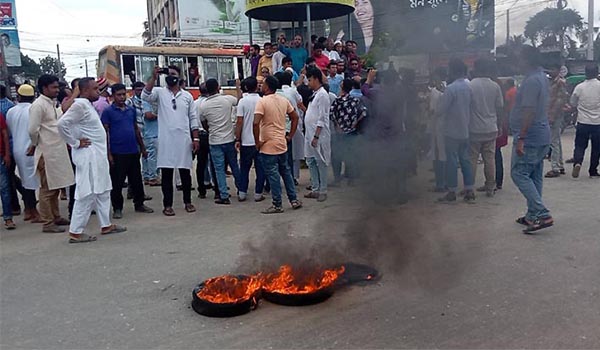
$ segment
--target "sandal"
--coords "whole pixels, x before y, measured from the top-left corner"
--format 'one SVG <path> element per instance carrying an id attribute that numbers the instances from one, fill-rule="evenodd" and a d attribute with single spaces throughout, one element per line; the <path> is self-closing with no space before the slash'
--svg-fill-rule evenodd
<path id="1" fill-rule="evenodd" d="M 170 208 L 166 208 L 162 211 L 165 216 L 174 216 L 176 215 L 173 209 L 174 208 L 168 207 Z"/>
<path id="2" fill-rule="evenodd" d="M 261 213 L 264 214 L 276 214 L 283 213 L 284 211 L 282 207 L 270 206 L 272 207 L 267 208 L 267 209 L 262 211 Z"/>
<path id="3" fill-rule="evenodd" d="M 530 222 L 525 218 L 527 217 L 523 216 L 516 219 L 516 223 L 521 224 L 519 225 L 529 226 L 530 224 Z"/>
<path id="4" fill-rule="evenodd" d="M 319 193 L 314 191 L 312 191 L 310 192 L 305 194 L 304 197 L 305 198 L 314 199 L 318 199 L 319 197 Z"/>
<path id="5" fill-rule="evenodd" d="M 301 208 L 303 204 L 302 203 L 302 202 L 298 200 L 294 200 L 290 202 L 293 210 L 296 210 Z"/>
<path id="6" fill-rule="evenodd" d="M 126 232 L 127 230 L 127 228 L 126 227 L 113 224 L 111 227 L 112 228 L 108 231 L 102 231 L 101 234 L 104 235 L 119 233 Z"/>
<path id="7" fill-rule="evenodd" d="M 6 220 L 5 223 L 5 229 L 10 230 L 12 230 L 16 229 L 16 224 L 12 221 L 14 220 Z"/>
<path id="8" fill-rule="evenodd" d="M 524 235 L 525 234 L 530 234 L 537 231 L 554 225 L 554 219 L 550 217 L 551 218 L 537 219 L 532 223 L 529 224 L 527 228 L 523 230 Z"/>
<path id="9" fill-rule="evenodd" d="M 97 240 L 97 237 L 86 234 L 82 233 L 84 234 L 79 234 L 77 238 L 71 237 L 69 239 L 69 243 L 80 243 L 93 242 Z"/>
<path id="10" fill-rule="evenodd" d="M 186 212 L 191 213 L 195 212 L 196 210 L 196 209 L 193 204 L 189 203 L 187 204 L 185 204 L 185 208 Z"/>

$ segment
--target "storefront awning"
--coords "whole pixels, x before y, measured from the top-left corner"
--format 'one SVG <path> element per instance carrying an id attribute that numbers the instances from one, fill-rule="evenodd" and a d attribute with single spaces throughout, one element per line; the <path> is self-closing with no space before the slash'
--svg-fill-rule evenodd
<path id="1" fill-rule="evenodd" d="M 354 12 L 355 6 L 355 0 L 259 0 L 246 0 L 246 15 L 251 18 L 260 20 L 273 21 L 307 21 L 307 16 L 306 5 L 310 3 L 311 20 L 320 20 L 344 16 Z"/>

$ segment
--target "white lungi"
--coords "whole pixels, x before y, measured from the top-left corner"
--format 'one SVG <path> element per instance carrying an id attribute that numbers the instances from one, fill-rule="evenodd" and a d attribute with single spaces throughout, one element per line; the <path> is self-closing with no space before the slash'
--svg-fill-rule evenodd
<path id="1" fill-rule="evenodd" d="M 95 210 L 100 224 L 101 229 L 111 226 L 110 215 L 110 204 L 111 206 L 110 195 L 111 191 L 109 190 L 101 194 L 90 194 L 82 198 L 75 200 L 70 226 L 70 233 L 77 234 L 82 234 L 89 220 L 92 210 Z"/>

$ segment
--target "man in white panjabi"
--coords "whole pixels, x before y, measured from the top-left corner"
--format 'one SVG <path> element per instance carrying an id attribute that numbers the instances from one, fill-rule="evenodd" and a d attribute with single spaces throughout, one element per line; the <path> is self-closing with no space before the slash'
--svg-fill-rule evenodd
<path id="1" fill-rule="evenodd" d="M 17 92 L 19 103 L 8 111 L 6 118 L 7 125 L 13 140 L 13 154 L 17 166 L 24 190 L 23 197 L 25 204 L 25 210 L 24 221 L 30 221 L 33 223 L 42 223 L 41 219 L 37 210 L 36 197 L 35 191 L 40 187 L 40 182 L 35 169 L 35 160 L 33 156 L 26 155 L 31 145 L 31 141 L 28 130 L 29 124 L 29 111 L 31 104 L 35 99 L 35 90 L 33 86 L 26 84 L 22 84 L 19 88 Z"/>
<path id="2" fill-rule="evenodd" d="M 305 144 L 304 148 L 307 164 L 309 168 L 311 179 L 311 191 L 305 195 L 305 198 L 312 198 L 322 202 L 327 200 L 327 184 L 328 170 L 331 163 L 331 144 L 330 121 L 329 117 L 330 113 L 330 98 L 323 86 L 323 76 L 321 71 L 315 67 L 308 70 L 307 75 L 309 86 L 314 92 L 305 115 Z"/>
<path id="3" fill-rule="evenodd" d="M 59 133 L 71 148 L 73 163 L 76 167 L 76 184 L 75 201 L 69 232 L 69 243 L 76 243 L 91 242 L 96 240 L 95 236 L 83 233 L 89 219 L 92 210 L 96 210 L 101 229 L 103 235 L 127 231 L 125 227 L 114 225 L 110 223 L 110 193 L 112 188 L 107 151 L 107 140 L 106 133 L 99 116 L 91 102 L 98 100 L 99 94 L 98 83 L 92 78 L 84 78 L 79 81 L 80 97 L 76 99 L 58 122 Z"/>
<path id="4" fill-rule="evenodd" d="M 191 94 L 180 87 L 180 67 L 170 66 L 168 70 L 168 74 L 165 78 L 167 88 L 155 87 L 155 83 L 162 69 L 156 67 L 153 76 L 149 78 L 142 93 L 142 100 L 158 104 L 158 144 L 157 165 L 162 175 L 163 212 L 164 216 L 174 216 L 173 203 L 173 171 L 178 170 L 182 181 L 183 199 L 186 212 L 191 213 L 197 211 L 191 201 L 191 184 L 192 154 L 198 152 L 200 143 L 199 132 L 199 123 L 193 98 Z"/>

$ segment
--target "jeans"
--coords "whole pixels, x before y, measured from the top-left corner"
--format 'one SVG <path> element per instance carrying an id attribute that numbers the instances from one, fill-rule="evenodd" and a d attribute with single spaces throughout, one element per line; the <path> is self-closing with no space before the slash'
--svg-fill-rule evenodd
<path id="1" fill-rule="evenodd" d="M 3 159 L 0 159 L 0 194 L 3 211 L 3 220 L 12 220 L 12 209 L 10 187 L 10 181 L 9 170 L 6 166 Z"/>
<path id="2" fill-rule="evenodd" d="M 283 179 L 286 190 L 287 196 L 290 202 L 297 200 L 297 196 L 291 170 L 289 166 L 287 154 L 285 153 L 278 155 L 269 155 L 260 153 L 260 157 L 264 170 L 265 176 L 269 181 L 271 188 L 272 202 L 275 207 L 282 207 L 282 192 L 280 178 L 280 175 Z"/>
<path id="3" fill-rule="evenodd" d="M 264 168 L 258 151 L 255 146 L 242 146 L 240 153 L 240 183 L 239 192 L 245 194 L 248 192 L 249 180 L 249 175 L 253 162 L 254 164 L 256 177 L 255 186 L 255 194 L 261 195 L 263 191 L 265 180 Z"/>
<path id="4" fill-rule="evenodd" d="M 294 168 L 293 149 L 293 144 L 291 140 L 287 142 L 287 150 L 286 154 L 289 167 L 293 177 L 294 172 Z"/>
<path id="5" fill-rule="evenodd" d="M 331 162 L 335 181 L 340 181 L 342 178 L 341 172 L 342 168 L 342 161 L 345 167 L 344 172 L 344 177 L 351 179 L 357 178 L 358 170 L 356 148 L 356 138 L 358 134 L 354 133 L 350 134 L 344 134 L 334 133 L 332 136 L 331 147 L 332 145 L 332 158 Z"/>
<path id="6" fill-rule="evenodd" d="M 327 194 L 328 168 L 327 164 L 323 162 L 320 158 L 318 159 L 314 157 L 305 158 L 308 166 L 311 178 L 311 184 L 313 192 L 317 192 L 321 194 Z"/>
<path id="7" fill-rule="evenodd" d="M 563 156 L 561 137 L 562 125 L 563 127 L 564 119 L 562 116 L 556 119 L 551 126 L 551 143 L 550 147 L 551 153 L 551 162 L 552 170 L 559 171 L 564 169 Z"/>
<path id="8" fill-rule="evenodd" d="M 485 186 L 486 190 L 493 190 L 495 187 L 495 153 L 496 139 L 486 141 L 471 141 L 470 144 L 471 162 L 473 166 L 473 178 L 476 179 L 477 167 L 477 162 L 479 154 L 481 154 L 483 159 L 484 165 Z"/>
<path id="9" fill-rule="evenodd" d="M 434 160 L 433 162 L 433 166 L 435 178 L 435 188 L 438 189 L 446 189 L 446 161 Z"/>
<path id="10" fill-rule="evenodd" d="M 214 164 L 211 158 L 209 161 L 209 155 L 210 149 L 208 137 L 208 133 L 204 132 L 200 132 L 199 139 L 200 137 L 199 150 L 197 156 L 196 176 L 198 185 L 198 191 L 201 196 L 205 196 L 207 192 L 206 188 L 207 186 L 207 181 L 210 185 L 210 177 L 212 178 L 213 188 L 215 194 L 215 198 L 220 198 L 220 194 L 218 188 L 218 182 L 215 175 Z M 209 175 L 208 168 L 209 164 L 211 170 Z"/>
<path id="11" fill-rule="evenodd" d="M 157 150 L 158 138 L 144 138 L 143 140 L 148 154 L 147 158 L 143 159 L 142 158 L 143 180 L 153 180 L 158 178 L 157 165 Z"/>
<path id="12" fill-rule="evenodd" d="M 221 199 L 228 199 L 229 197 L 226 178 L 226 164 L 228 164 L 234 176 L 236 187 L 239 191 L 240 186 L 239 182 L 240 176 L 240 172 L 237 160 L 237 154 L 234 142 L 218 145 L 210 145 L 210 152 L 212 160 L 213 161 Z"/>
<path id="13" fill-rule="evenodd" d="M 464 190 L 473 190 L 474 182 L 473 170 L 469 152 L 469 140 L 458 140 L 447 137 L 446 136 L 445 141 L 447 159 L 446 170 L 446 183 L 449 191 L 456 192 L 458 185 L 458 176 L 457 178 L 458 163 L 460 163 L 461 169 L 463 176 Z"/>
<path id="14" fill-rule="evenodd" d="M 161 168 L 161 172 L 162 176 L 161 186 L 163 197 L 163 208 L 169 208 L 173 206 L 173 182 L 174 168 Z M 183 197 L 184 204 L 191 204 L 191 173 L 189 169 L 179 169 L 178 168 L 182 183 L 182 187 Z"/>
<path id="15" fill-rule="evenodd" d="M 497 148 L 496 151 L 495 157 L 496 169 L 496 188 L 503 188 L 504 170 L 503 157 L 502 153 L 501 148 Z"/>
<path id="16" fill-rule="evenodd" d="M 513 181 L 527 201 L 527 208 L 526 220 L 533 221 L 537 219 L 542 219 L 550 217 L 549 211 L 544 205 L 542 201 L 543 177 L 543 161 L 549 150 L 549 145 L 541 146 L 525 146 L 525 154 L 519 157 L 516 152 L 516 143 L 513 147 L 511 163 L 511 176 Z"/>
<path id="17" fill-rule="evenodd" d="M 600 125 L 591 125 L 578 123 L 576 131 L 574 158 L 574 164 L 582 164 L 587 147 L 590 140 L 592 146 L 589 173 L 590 175 L 594 175 L 598 174 L 598 168 L 600 160 Z"/>
<path id="18" fill-rule="evenodd" d="M 140 153 L 134 154 L 126 154 L 122 155 L 118 154 L 113 154 L 113 164 L 110 169 L 111 181 L 112 181 L 111 202 L 114 210 L 123 210 L 123 201 L 122 189 L 126 176 L 128 179 L 129 186 L 132 190 L 133 200 L 136 209 L 144 205 L 144 198 L 145 196 L 140 166 Z"/>

